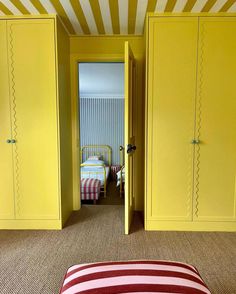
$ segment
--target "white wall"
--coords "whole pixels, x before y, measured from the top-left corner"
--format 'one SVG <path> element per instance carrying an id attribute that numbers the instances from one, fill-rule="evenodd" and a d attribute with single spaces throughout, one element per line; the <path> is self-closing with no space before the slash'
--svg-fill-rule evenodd
<path id="1" fill-rule="evenodd" d="M 80 98 L 124 98 L 124 63 L 79 63 L 79 90 Z"/>

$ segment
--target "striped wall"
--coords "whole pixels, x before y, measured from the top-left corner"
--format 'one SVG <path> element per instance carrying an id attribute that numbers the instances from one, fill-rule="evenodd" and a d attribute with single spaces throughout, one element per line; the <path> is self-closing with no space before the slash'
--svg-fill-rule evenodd
<path id="1" fill-rule="evenodd" d="M 119 146 L 124 144 L 124 99 L 108 98 L 86 98 L 80 97 L 80 142 L 81 146 L 86 145 L 108 145 L 112 147 L 112 164 L 119 164 L 120 160 L 119 153 Z"/>
<path id="2" fill-rule="evenodd" d="M 147 12 L 171 12 L 175 13 L 182 12 L 192 12 L 196 13 L 203 12 L 236 12 L 236 0 L 0 0 L 0 15 L 13 15 L 58 14 L 71 35 L 105 35 L 119 34 L 122 35 L 132 34 L 141 35 L 143 31 L 145 16 Z"/>

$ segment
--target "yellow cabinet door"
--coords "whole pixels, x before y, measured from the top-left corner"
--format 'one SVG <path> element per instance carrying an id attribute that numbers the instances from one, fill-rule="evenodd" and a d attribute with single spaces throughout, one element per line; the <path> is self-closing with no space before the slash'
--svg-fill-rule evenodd
<path id="1" fill-rule="evenodd" d="M 146 152 L 147 156 L 146 193 L 147 191 L 146 210 L 146 221 L 169 220 L 183 220 L 188 221 L 192 220 L 192 204 L 193 159 L 194 146 L 191 142 L 194 137 L 194 114 L 196 82 L 197 46 L 198 32 L 198 17 L 173 17 L 169 18 L 159 17 L 152 17 L 149 22 L 148 63 L 148 91 L 147 114 L 147 147 Z M 147 223 L 146 228 L 150 227 Z"/>
<path id="2" fill-rule="evenodd" d="M 58 155 L 57 102 L 56 79 L 54 27 L 54 20 L 42 20 L 36 19 L 34 20 L 12 20 L 7 22 L 8 40 L 8 56 L 12 113 L 12 131 L 13 139 L 17 141 L 13 145 L 14 157 L 15 193 L 16 219 L 59 219 L 59 180 Z"/>
<path id="3" fill-rule="evenodd" d="M 200 18 L 199 31 L 198 83 L 197 116 L 196 134 L 201 143 L 197 145 L 196 154 L 195 187 L 194 220 L 217 221 L 226 221 L 235 220 L 236 202 L 236 53 L 236 17 L 211 17 L 209 18 Z"/>
<path id="4" fill-rule="evenodd" d="M 5 20 L 0 20 L 0 219 L 14 219 L 14 205 L 13 182 L 13 173 L 12 150 L 12 144 L 7 142 L 7 140 L 11 140 L 11 127 L 10 104 L 9 90 L 8 79 L 8 73 L 7 50 L 7 28 Z"/>

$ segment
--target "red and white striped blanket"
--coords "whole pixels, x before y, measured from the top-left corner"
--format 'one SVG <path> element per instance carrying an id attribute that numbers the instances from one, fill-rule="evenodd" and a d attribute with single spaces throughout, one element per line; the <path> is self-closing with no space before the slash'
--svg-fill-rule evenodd
<path id="1" fill-rule="evenodd" d="M 172 294 L 176 293 L 187 294 L 211 294 L 195 267 L 184 263 L 168 261 L 151 261 L 145 260 L 143 261 L 133 261 L 111 262 L 107 262 L 87 264 L 76 265 L 69 268 L 64 280 L 63 285 L 59 294 L 76 294 L 107 293 L 111 294 L 118 293 L 149 293 Z"/>
<path id="2" fill-rule="evenodd" d="M 100 180 L 92 178 L 82 178 L 81 181 L 81 199 L 84 200 L 98 200 L 100 193 L 100 188 L 101 184 Z"/>

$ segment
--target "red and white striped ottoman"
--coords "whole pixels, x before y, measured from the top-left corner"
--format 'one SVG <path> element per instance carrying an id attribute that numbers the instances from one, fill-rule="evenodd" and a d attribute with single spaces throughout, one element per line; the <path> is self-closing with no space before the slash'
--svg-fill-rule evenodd
<path id="1" fill-rule="evenodd" d="M 101 184 L 100 180 L 92 178 L 82 178 L 81 181 L 80 190 L 81 188 L 81 200 L 93 200 L 95 204 L 96 202 L 96 200 L 98 200 L 100 193 L 100 188 Z"/>
<path id="2" fill-rule="evenodd" d="M 145 260 L 141 261 L 106 262 L 76 265 L 69 268 L 66 275 L 61 289 L 60 294 L 77 294 L 106 293 L 112 294 L 115 293 L 149 293 L 172 294 L 176 293 L 187 294 L 210 294 L 209 290 L 202 279 L 196 268 L 190 265 L 178 262 L 166 261 L 152 261 Z"/>

